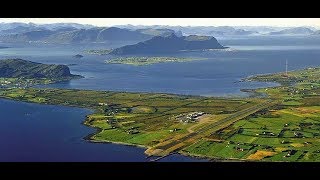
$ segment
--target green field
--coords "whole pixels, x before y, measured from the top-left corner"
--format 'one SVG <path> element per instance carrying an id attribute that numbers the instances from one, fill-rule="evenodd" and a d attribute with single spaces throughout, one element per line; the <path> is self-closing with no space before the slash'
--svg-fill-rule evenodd
<path id="1" fill-rule="evenodd" d="M 0 96 L 7 98 L 21 101 L 32 102 L 47 104 L 56 104 L 94 109 L 95 113 L 87 116 L 85 124 L 100 129 L 97 134 L 91 137 L 94 141 L 103 141 L 120 142 L 147 146 L 151 146 L 168 138 L 176 137 L 176 135 L 189 133 L 186 129 L 198 123 L 182 123 L 173 118 L 177 115 L 201 110 L 209 114 L 226 114 L 240 109 L 244 106 L 257 104 L 258 100 L 238 100 L 219 98 L 210 98 L 191 96 L 183 96 L 167 94 L 135 93 L 114 92 L 104 91 L 75 90 L 67 89 L 40 89 L 30 88 L 24 89 L 14 88 L 12 89 L 2 89 Z"/>

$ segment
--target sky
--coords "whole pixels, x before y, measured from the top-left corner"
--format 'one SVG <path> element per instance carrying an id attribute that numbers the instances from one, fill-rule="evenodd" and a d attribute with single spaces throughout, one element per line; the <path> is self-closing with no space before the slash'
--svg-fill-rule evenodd
<path id="1" fill-rule="evenodd" d="M 125 25 L 129 24 L 136 25 L 168 25 L 191 26 L 270 26 L 287 27 L 310 26 L 320 28 L 320 18 L 0 18 L 0 22 L 19 22 L 28 23 L 30 22 L 38 24 L 59 23 L 72 23 L 89 24 L 97 26 L 102 26 Z"/>

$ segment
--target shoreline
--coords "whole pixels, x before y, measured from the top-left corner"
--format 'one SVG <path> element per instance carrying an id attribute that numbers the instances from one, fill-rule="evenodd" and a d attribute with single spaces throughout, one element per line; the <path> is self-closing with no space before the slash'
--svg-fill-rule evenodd
<path id="1" fill-rule="evenodd" d="M 102 129 L 95 127 L 89 126 L 91 125 L 86 124 L 87 119 L 85 119 L 85 120 L 81 122 L 81 124 L 91 128 L 95 129 L 95 132 L 89 134 L 82 138 L 84 140 L 91 143 L 110 143 L 123 145 L 137 147 L 146 149 L 150 147 L 147 146 L 143 146 L 143 145 L 127 143 L 123 142 L 119 142 L 104 140 L 98 140 L 92 139 L 92 137 L 102 131 Z"/>
<path id="2" fill-rule="evenodd" d="M 144 151 L 149 148 L 148 146 L 123 142 L 119 142 L 104 140 L 96 140 L 92 138 L 95 135 L 102 131 L 102 129 L 96 127 L 90 126 L 87 122 L 87 118 L 90 114 L 94 114 L 97 110 L 93 107 L 90 107 L 78 106 L 70 104 L 55 104 L 48 102 L 36 103 L 38 102 L 32 102 L 24 100 L 18 100 L 13 98 L 7 97 L 0 97 L 0 99 L 28 103 L 43 105 L 57 106 L 68 107 L 85 109 L 90 111 L 81 122 L 80 124 L 94 129 L 94 132 L 90 133 L 85 136 L 80 139 L 82 139 L 89 143 L 97 143 L 106 144 L 111 143 L 117 145 L 132 146 L 130 147 L 140 148 L 144 149 Z M 233 161 L 231 160 L 218 158 L 214 158 L 195 154 L 191 154 L 183 152 L 184 151 L 175 152 L 182 156 L 193 158 L 200 160 L 204 160 L 220 162 L 227 161 Z M 176 94 L 172 93 L 138 92 L 132 92 L 120 91 L 116 91 L 118 93 L 128 93 L 141 94 L 139 93 L 148 94 L 161 94 L 185 97 L 209 98 L 208 97 L 200 95 L 192 95 Z M 231 99 L 236 97 L 232 97 L 231 97 L 211 96 L 218 99 Z M 90 91 L 113 92 L 115 91 L 100 90 L 87 90 Z M 244 97 L 240 96 L 235 98 L 238 99 L 248 98 L 249 97 Z M 255 94 L 255 89 L 250 89 L 251 93 Z M 240 91 L 248 91 L 248 89 L 240 89 Z M 143 153 L 148 159 L 148 154 Z M 45 88 L 37 88 L 37 87 L 34 89 L 47 89 Z M 60 82 L 52 82 L 54 83 L 49 83 L 51 84 L 58 83 Z M 66 88 L 56 88 L 58 89 L 62 89 L 64 90 Z M 50 89 L 57 89 L 55 88 L 47 88 Z M 249 94 L 250 94 L 250 92 L 245 92 Z M 83 90 L 81 89 L 75 89 L 78 90 Z M 68 89 L 71 90 L 75 90 L 73 89 Z"/>
<path id="3" fill-rule="evenodd" d="M 89 134 L 82 138 L 84 140 L 89 143 L 109 144 L 111 144 L 127 146 L 144 149 L 145 150 L 146 150 L 151 147 L 149 146 L 148 146 L 136 144 L 122 142 L 118 142 L 105 140 L 96 140 L 91 138 L 103 130 L 101 128 L 93 127 L 87 124 L 86 123 L 87 119 L 85 119 L 85 120 L 81 122 L 81 124 L 87 126 L 87 127 L 95 129 L 95 132 Z M 204 156 L 193 154 L 183 153 L 185 152 L 181 151 L 176 153 L 182 156 L 187 157 L 194 158 L 200 160 L 208 160 L 209 162 L 213 160 L 212 158 Z M 150 157 L 145 152 L 143 153 L 146 157 L 146 159 Z M 89 113 L 88 115 L 90 115 Z M 218 160 L 217 162 L 219 162 Z"/>
<path id="4" fill-rule="evenodd" d="M 30 103 L 48 105 L 59 106 L 72 107 L 77 108 L 86 109 L 90 111 L 86 116 L 84 120 L 83 120 L 79 123 L 95 130 L 91 133 L 82 138 L 84 140 L 87 142 L 92 143 L 98 143 L 105 144 L 110 143 L 118 145 L 122 145 L 134 147 L 138 148 L 142 148 L 145 150 L 150 147 L 144 145 L 134 144 L 122 142 L 118 142 L 105 140 L 96 140 L 92 138 L 95 135 L 102 131 L 102 129 L 95 127 L 91 126 L 87 123 L 87 119 L 88 115 L 93 114 L 97 110 L 93 107 L 88 107 L 80 106 L 69 104 L 56 104 L 45 102 L 41 103 L 33 102 L 22 100 L 18 100 L 13 98 L 7 97 L 0 97 L 0 99 L 13 100 L 11 101 Z M 231 159 L 215 158 L 202 155 L 194 154 L 187 153 L 182 151 L 180 151 L 175 153 L 187 157 L 195 158 L 200 160 L 203 159 L 210 161 L 222 162 L 227 161 L 227 162 L 234 161 L 245 161 L 243 160 L 235 159 Z M 200 95 L 188 95 L 180 94 L 168 93 L 146 92 L 133 92 L 119 91 L 115 91 L 116 92 L 130 93 L 139 94 L 143 93 L 144 94 L 160 94 L 189 97 L 208 98 L 208 97 Z M 241 92 L 245 92 L 249 94 L 255 94 L 252 96 L 257 97 L 259 97 L 259 92 L 258 94 L 255 90 L 257 89 L 240 89 Z M 211 96 L 218 99 L 226 99 L 235 98 L 235 97 L 231 97 Z M 88 90 L 91 91 L 111 92 L 115 92 L 113 91 L 101 90 Z M 244 99 L 248 97 L 236 97 L 237 100 L 238 99 Z M 49 84 L 59 83 L 63 81 L 61 81 L 57 82 L 53 82 Z M 248 78 L 244 78 L 244 80 L 248 80 Z M 37 89 L 44 89 L 42 88 L 34 88 Z M 57 89 L 55 88 L 47 88 L 50 89 Z M 148 156 L 144 153 L 147 159 Z M 60 89 L 66 89 L 64 88 L 57 88 Z M 77 90 L 83 90 L 81 89 L 76 89 Z M 74 90 L 74 89 L 70 89 L 70 90 Z"/>
<path id="5" fill-rule="evenodd" d="M 79 123 L 89 128 L 91 128 L 95 130 L 95 132 L 90 133 L 87 135 L 81 138 L 83 140 L 87 142 L 88 143 L 94 143 L 107 144 L 111 144 L 127 146 L 144 149 L 145 150 L 150 147 L 146 146 L 137 144 L 126 143 L 124 142 L 106 141 L 108 140 L 103 141 L 101 140 L 97 140 L 91 139 L 91 137 L 98 133 L 100 130 L 101 132 L 100 128 L 93 127 L 89 125 L 85 124 L 86 120 L 86 118 Z M 0 100 L 5 100 L 23 103 L 35 104 L 40 105 L 58 106 L 76 108 L 85 109 L 90 111 L 95 111 L 92 109 L 83 107 L 71 106 L 63 105 L 49 104 L 30 102 L 17 100 L 9 98 L 6 98 L 0 97 Z M 199 159 L 206 159 L 210 161 L 211 160 L 207 158 L 209 157 L 202 157 L 195 155 L 193 155 L 185 154 L 181 152 L 177 152 L 177 154 L 187 157 L 189 157 Z M 144 153 L 142 154 L 144 154 L 147 159 L 149 157 Z M 92 114 L 92 112 L 90 113 L 89 113 L 85 116 Z"/>

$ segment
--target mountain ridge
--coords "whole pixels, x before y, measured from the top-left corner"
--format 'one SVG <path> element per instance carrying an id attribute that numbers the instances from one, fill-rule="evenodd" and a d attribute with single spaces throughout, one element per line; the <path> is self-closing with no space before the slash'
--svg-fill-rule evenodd
<path id="1" fill-rule="evenodd" d="M 309 28 L 305 27 L 293 27 L 295 28 L 290 28 L 279 31 L 274 31 L 269 33 L 269 35 L 309 35 L 315 32 Z"/>
<path id="2" fill-rule="evenodd" d="M 69 28 L 66 27 L 62 28 L 58 28 L 54 30 L 44 29 L 34 29 L 34 30 L 21 33 L 7 34 L 0 36 L 0 41 L 8 43 L 27 43 L 31 42 L 50 43 L 94 43 L 98 42 L 121 41 L 144 41 L 150 39 L 156 35 L 153 34 L 165 36 L 175 31 L 165 29 L 157 30 L 159 29 L 148 30 L 135 30 L 123 29 L 115 27 L 110 27 L 106 28 L 102 27 L 98 27 L 86 29 L 77 29 L 69 27 Z"/>

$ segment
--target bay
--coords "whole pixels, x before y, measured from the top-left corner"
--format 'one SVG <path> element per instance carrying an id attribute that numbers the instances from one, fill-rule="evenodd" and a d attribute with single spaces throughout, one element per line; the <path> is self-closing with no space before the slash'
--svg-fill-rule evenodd
<path id="1" fill-rule="evenodd" d="M 248 94 L 239 90 L 243 89 L 273 86 L 278 85 L 273 83 L 241 82 L 239 80 L 252 75 L 285 71 L 285 63 L 287 59 L 289 71 L 309 67 L 320 66 L 320 37 L 262 37 L 228 38 L 219 40 L 223 45 L 231 47 L 232 51 L 214 51 L 179 53 L 169 56 L 186 57 L 204 57 L 208 59 L 206 60 L 178 63 L 163 63 L 144 66 L 134 66 L 119 64 L 108 64 L 104 61 L 115 57 L 109 56 L 88 55 L 83 52 L 87 49 L 101 49 L 118 47 L 121 43 L 85 45 L 76 46 L 72 45 L 18 45 L 12 44 L 6 49 L 0 49 L 0 59 L 11 58 L 19 58 L 44 63 L 69 65 L 72 73 L 82 75 L 86 78 L 44 86 L 47 87 L 104 90 L 138 92 L 159 92 L 194 95 L 231 97 L 248 96 Z M 91 111 L 84 109 L 59 106 L 33 104 L 0 99 L 0 161 L 128 161 L 146 161 L 143 148 L 112 144 L 90 143 L 82 139 L 96 130 L 80 124 Z M 203 161 L 198 159 L 179 155 L 172 155 L 160 161 Z M 72 58 L 76 54 L 84 55 L 82 59 Z M 127 44 L 132 42 L 122 43 Z"/>

